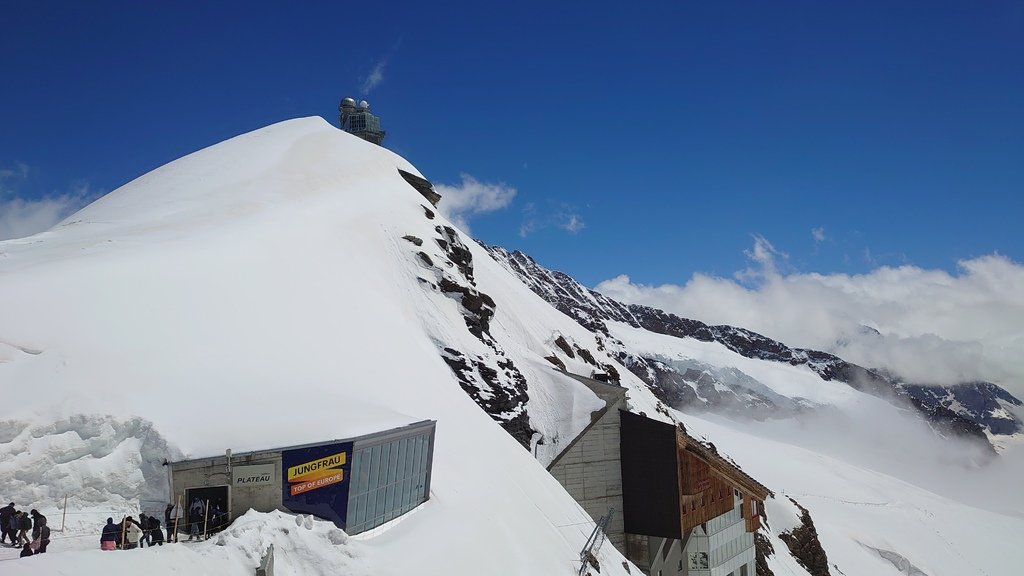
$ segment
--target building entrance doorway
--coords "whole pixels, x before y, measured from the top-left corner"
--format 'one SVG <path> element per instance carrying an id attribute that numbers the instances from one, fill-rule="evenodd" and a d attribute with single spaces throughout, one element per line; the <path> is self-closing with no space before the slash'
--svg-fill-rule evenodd
<path id="1" fill-rule="evenodd" d="M 200 536 L 225 528 L 229 521 L 229 486 L 218 486 L 186 489 L 185 494 L 186 509 L 185 513 L 186 531 L 189 535 L 190 539 L 194 536 Z"/>

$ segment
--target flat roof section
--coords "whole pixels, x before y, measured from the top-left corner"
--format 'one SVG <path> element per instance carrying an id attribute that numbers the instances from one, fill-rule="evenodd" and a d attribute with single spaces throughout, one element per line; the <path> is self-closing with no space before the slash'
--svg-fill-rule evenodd
<path id="1" fill-rule="evenodd" d="M 356 448 L 362 448 L 388 442 L 394 439 L 418 433 L 436 427 L 436 420 L 424 420 L 404 426 L 348 438 L 333 439 L 303 444 L 270 448 L 236 453 L 232 453 L 232 458 L 239 458 L 256 455 L 300 449 L 345 442 L 353 442 Z M 226 460 L 226 453 L 218 455 L 180 460 L 166 463 L 171 466 L 183 464 L 191 464 Z"/>

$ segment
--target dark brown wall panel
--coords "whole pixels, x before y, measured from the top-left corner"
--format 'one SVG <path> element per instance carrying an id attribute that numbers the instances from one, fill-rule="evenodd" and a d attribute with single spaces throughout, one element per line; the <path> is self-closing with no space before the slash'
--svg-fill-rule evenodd
<path id="1" fill-rule="evenodd" d="M 669 538 L 681 538 L 682 534 L 680 512 L 679 481 L 676 457 L 676 430 L 674 426 L 621 410 L 621 453 L 623 504 L 623 516 L 626 533 L 648 535 Z"/>

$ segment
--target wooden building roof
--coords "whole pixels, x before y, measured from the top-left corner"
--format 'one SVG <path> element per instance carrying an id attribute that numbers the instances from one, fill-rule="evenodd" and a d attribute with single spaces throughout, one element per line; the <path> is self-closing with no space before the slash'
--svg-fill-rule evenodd
<path id="1" fill-rule="evenodd" d="M 758 500 L 763 501 L 772 493 L 768 488 L 758 482 L 739 468 L 718 454 L 716 450 L 688 434 L 680 427 L 676 428 L 677 445 L 682 449 L 696 456 L 707 463 L 714 471 Z"/>

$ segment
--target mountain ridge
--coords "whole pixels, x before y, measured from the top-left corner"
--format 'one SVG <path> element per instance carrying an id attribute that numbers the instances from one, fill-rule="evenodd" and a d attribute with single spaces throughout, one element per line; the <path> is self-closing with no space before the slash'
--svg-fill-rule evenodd
<path id="1" fill-rule="evenodd" d="M 563 272 L 548 270 L 522 251 L 508 251 L 500 246 L 485 246 L 489 253 L 517 276 L 538 295 L 594 333 L 612 338 L 606 322 L 620 322 L 658 334 L 718 343 L 748 358 L 787 363 L 794 366 L 805 365 L 824 379 L 842 382 L 856 389 L 890 401 L 910 405 L 928 421 L 938 433 L 970 438 L 993 449 L 988 436 L 1024 433 L 1024 424 L 1001 404 L 1021 406 L 1021 400 L 991 382 L 965 383 L 950 386 L 903 383 L 882 371 L 861 367 L 828 352 L 791 347 L 750 330 L 726 325 L 709 325 L 697 320 L 683 318 L 649 306 L 621 303 L 584 286 Z M 723 402 L 699 402 L 699 389 L 711 389 L 702 377 L 720 383 L 714 376 L 689 369 L 681 373 L 655 358 L 642 358 L 620 347 L 617 359 L 651 386 L 661 399 L 672 405 L 690 406 L 703 404 L 722 408 Z M 766 415 L 773 402 L 762 395 L 747 390 L 747 399 L 737 398 L 730 401 L 755 415 Z M 791 411 L 800 409 L 798 405 L 782 407 Z M 739 408 L 726 412 L 738 413 Z"/>

